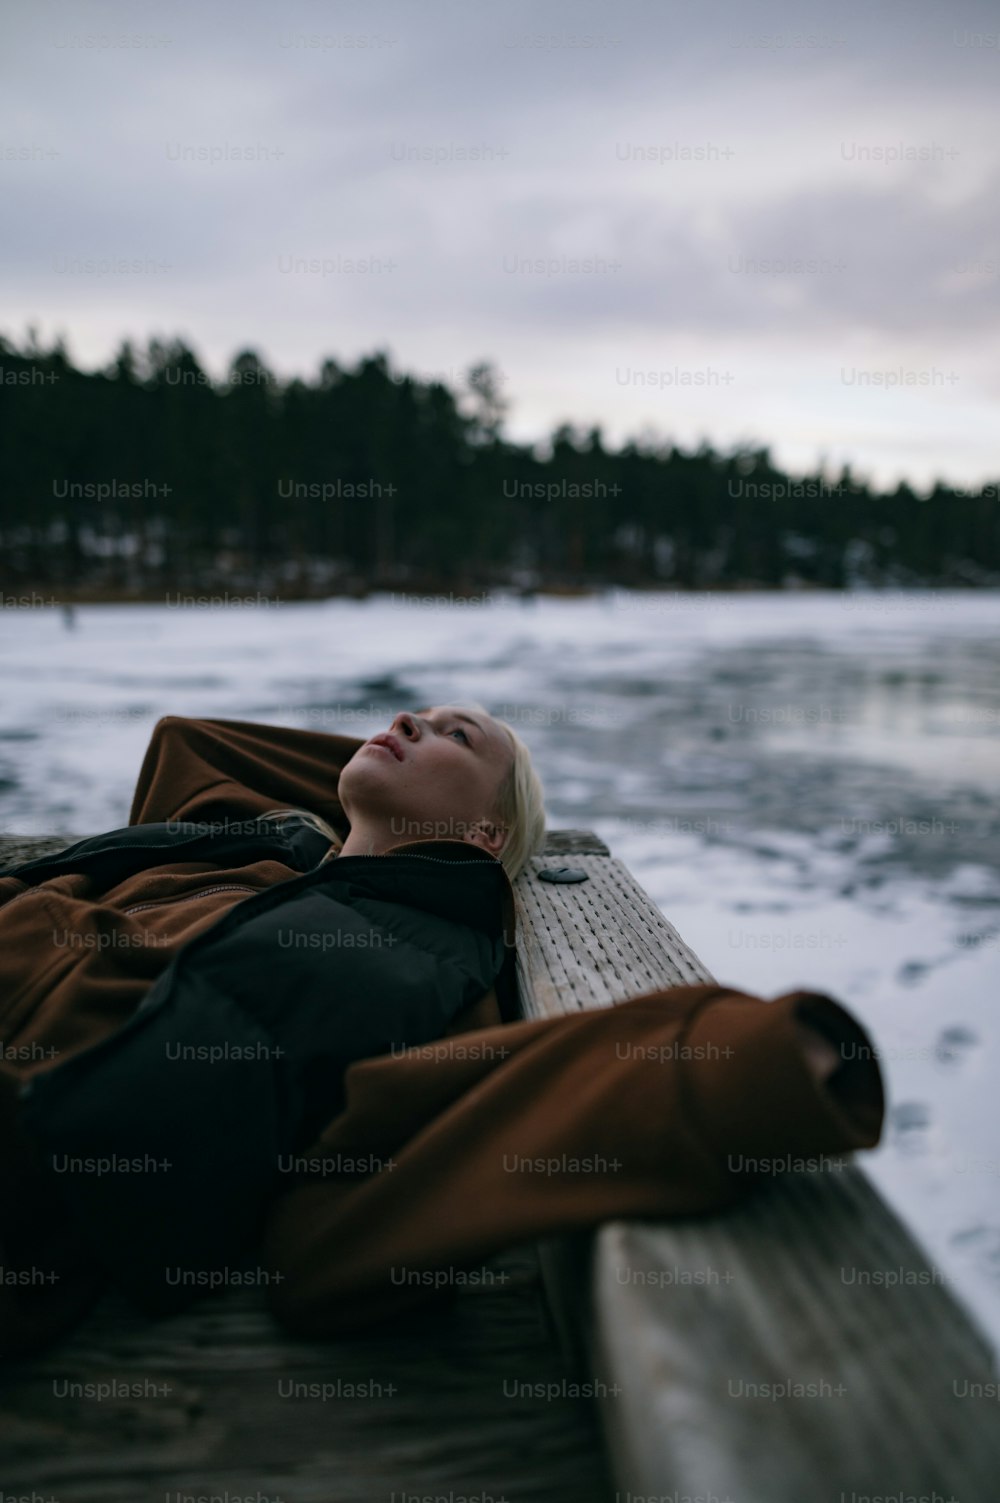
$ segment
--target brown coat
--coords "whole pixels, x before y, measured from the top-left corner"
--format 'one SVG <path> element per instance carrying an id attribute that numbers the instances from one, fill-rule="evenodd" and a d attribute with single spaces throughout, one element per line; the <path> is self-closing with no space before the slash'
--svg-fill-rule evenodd
<path id="1" fill-rule="evenodd" d="M 669 1216 L 709 1211 L 730 1204 L 789 1155 L 806 1158 L 875 1145 L 885 1111 L 881 1079 L 870 1048 L 860 1050 L 823 1086 L 806 1063 L 796 1021 L 805 1008 L 835 1041 L 870 1043 L 856 1021 L 831 999 L 800 992 L 769 1002 L 715 985 L 652 992 L 612 1008 L 542 1020 L 505 1022 L 495 988 L 457 1017 L 441 1043 L 356 1063 L 346 1072 L 347 1104 L 304 1157 L 300 1180 L 273 1201 L 260 1253 L 276 1280 L 268 1285 L 273 1310 L 289 1329 L 334 1336 L 428 1299 L 435 1278 L 454 1288 L 489 1254 L 519 1241 L 620 1216 Z M 298 875 L 277 860 L 224 869 L 203 861 L 150 867 L 101 892 L 85 873 L 55 875 L 33 887 L 17 877 L 0 878 L 0 1353 L 16 1356 L 60 1335 L 85 1311 L 103 1282 L 61 1209 L 17 1119 L 18 1082 L 105 1038 L 126 1020 L 175 952 L 243 896 Z M 233 820 L 288 806 L 314 808 L 344 836 L 349 828 L 336 792 L 340 768 L 363 742 L 357 738 L 239 722 L 168 717 L 158 722 L 141 768 L 129 824 L 177 819 Z M 52 939 L 60 931 L 95 937 L 90 947 Z M 507 929 L 514 925 L 513 895 L 507 887 Z M 395 851 L 427 849 L 431 842 L 409 842 Z"/>

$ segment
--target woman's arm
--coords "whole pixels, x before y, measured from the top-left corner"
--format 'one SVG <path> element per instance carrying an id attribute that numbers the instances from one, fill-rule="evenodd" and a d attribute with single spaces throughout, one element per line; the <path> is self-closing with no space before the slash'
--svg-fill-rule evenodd
<path id="1" fill-rule="evenodd" d="M 364 742 L 361 738 L 238 721 L 165 716 L 156 723 L 141 767 L 128 821 L 130 825 L 178 819 L 211 821 L 235 817 L 252 817 L 280 807 L 306 807 L 325 817 L 344 836 L 349 828 L 336 793 L 341 769 Z"/>
<path id="2" fill-rule="evenodd" d="M 827 1157 L 877 1144 L 885 1107 L 880 1067 L 863 1027 L 833 999 L 800 991 L 768 1001 L 711 984 L 648 993 L 611 1007 L 481 1029 L 443 1040 L 431 1055 L 419 1050 L 354 1063 L 345 1075 L 347 1105 L 305 1154 L 330 1166 L 275 1198 L 265 1227 L 265 1260 L 281 1276 L 268 1291 L 271 1307 L 289 1329 L 314 1336 L 338 1336 L 422 1302 L 433 1289 L 396 1280 L 397 1269 L 463 1268 L 513 1243 L 621 1217 L 693 1215 L 723 1209 L 792 1158 L 815 1158 L 823 1168 Z M 354 1179 L 338 1167 L 344 1159 L 380 1163 L 376 1172 Z"/>

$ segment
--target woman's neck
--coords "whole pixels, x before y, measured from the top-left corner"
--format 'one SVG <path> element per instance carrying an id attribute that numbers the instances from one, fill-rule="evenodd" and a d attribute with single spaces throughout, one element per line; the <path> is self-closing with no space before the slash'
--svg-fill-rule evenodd
<path id="1" fill-rule="evenodd" d="M 347 837 L 337 854 L 346 856 L 357 855 L 375 855 L 382 854 L 400 843 L 399 837 L 389 828 L 359 821 L 351 826 Z"/>

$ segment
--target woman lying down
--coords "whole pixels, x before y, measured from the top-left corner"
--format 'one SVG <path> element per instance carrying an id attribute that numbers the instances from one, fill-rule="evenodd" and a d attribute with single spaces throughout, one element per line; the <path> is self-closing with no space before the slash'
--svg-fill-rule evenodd
<path id="1" fill-rule="evenodd" d="M 177 1309 L 201 1293 L 255 1276 L 285 1326 L 315 1336 L 350 1331 L 435 1296 L 435 1270 L 473 1269 L 494 1252 L 528 1239 L 615 1218 L 690 1215 L 730 1205 L 781 1162 L 876 1145 L 884 1111 L 881 1077 L 865 1032 L 837 1002 L 801 992 L 766 1001 L 717 984 L 652 990 L 613 1007 L 525 1021 L 519 1016 L 514 967 L 518 910 L 513 883 L 528 883 L 546 831 L 542 788 L 523 741 L 479 704 L 400 711 L 387 731 L 366 739 L 229 720 L 165 717 L 154 726 L 126 826 L 0 872 L 0 1350 L 9 1357 L 33 1350 L 70 1329 L 109 1282 L 150 1315 Z"/>

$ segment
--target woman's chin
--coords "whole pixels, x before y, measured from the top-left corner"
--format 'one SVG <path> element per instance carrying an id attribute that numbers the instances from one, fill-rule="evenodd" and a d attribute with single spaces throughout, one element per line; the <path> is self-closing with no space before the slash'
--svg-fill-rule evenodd
<path id="1" fill-rule="evenodd" d="M 376 755 L 365 754 L 362 761 L 351 760 L 341 772 L 338 785 L 338 793 L 342 803 L 346 795 L 353 804 L 360 797 L 370 801 L 373 795 L 382 799 L 392 785 L 392 775 L 398 766 L 389 752 L 389 763 Z"/>

